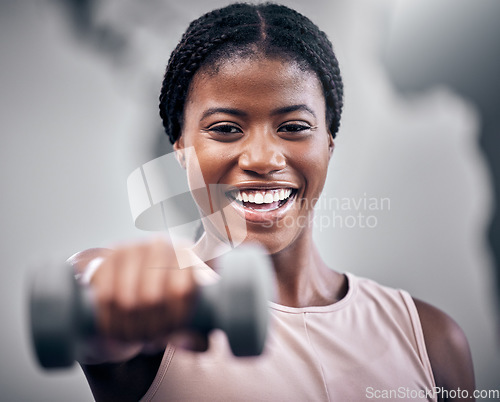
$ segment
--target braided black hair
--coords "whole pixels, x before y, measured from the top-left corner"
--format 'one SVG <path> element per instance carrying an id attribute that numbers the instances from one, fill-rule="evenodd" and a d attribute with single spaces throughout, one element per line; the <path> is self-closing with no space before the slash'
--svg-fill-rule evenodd
<path id="1" fill-rule="evenodd" d="M 217 69 L 217 65 L 235 55 L 254 54 L 256 49 L 268 56 L 281 57 L 295 61 L 302 68 L 314 71 L 322 84 L 326 105 L 326 114 L 327 124 L 334 139 L 339 128 L 343 101 L 343 87 L 338 63 L 331 44 L 325 33 L 306 17 L 288 7 L 272 3 L 258 4 L 237 3 L 207 13 L 190 24 L 176 48 L 171 54 L 165 74 L 160 96 L 160 114 L 166 132 L 172 144 L 177 140 L 181 132 L 183 121 L 184 106 L 192 79 L 200 67 Z"/>

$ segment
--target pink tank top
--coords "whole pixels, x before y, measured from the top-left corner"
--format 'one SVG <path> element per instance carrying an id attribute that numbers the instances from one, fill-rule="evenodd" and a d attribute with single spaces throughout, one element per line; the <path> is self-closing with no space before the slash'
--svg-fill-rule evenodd
<path id="1" fill-rule="evenodd" d="M 414 303 L 408 292 L 387 288 L 369 280 L 346 274 L 349 286 L 347 295 L 340 301 L 329 306 L 296 308 L 270 303 L 272 320 L 264 354 L 260 357 L 238 358 L 232 356 L 224 333 L 215 331 L 211 334 L 209 351 L 198 353 L 167 347 L 157 375 L 142 401 L 338 401 L 343 402 L 373 399 L 389 399 L 436 400 L 432 394 L 435 384 L 425 345 L 419 317 Z"/>

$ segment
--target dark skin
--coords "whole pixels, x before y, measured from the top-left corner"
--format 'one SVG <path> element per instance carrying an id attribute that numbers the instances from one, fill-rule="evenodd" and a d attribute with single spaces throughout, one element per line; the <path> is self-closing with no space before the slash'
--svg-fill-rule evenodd
<path id="1" fill-rule="evenodd" d="M 286 212 L 244 213 L 246 227 L 237 227 L 238 208 L 228 215 L 228 225 L 233 225 L 233 233 L 263 244 L 271 256 L 276 274 L 278 299 L 281 304 L 294 307 L 329 305 L 342 299 L 348 290 L 345 276 L 329 268 L 320 257 L 312 238 L 313 205 L 322 191 L 334 145 L 326 123 L 325 104 L 320 83 L 314 73 L 302 70 L 296 63 L 256 56 L 251 58 L 237 59 L 220 65 L 218 71 L 202 70 L 195 75 L 185 107 L 185 123 L 181 136 L 174 145 L 191 184 L 199 180 L 195 166 L 200 165 L 203 182 L 231 185 L 242 191 L 246 189 L 292 189 L 295 195 Z M 98 249 L 85 251 L 74 257 L 74 266 L 80 271 L 95 257 L 104 255 L 105 261 L 91 280 L 97 295 L 100 330 L 103 338 L 122 341 L 118 347 L 103 346 L 98 353 L 91 353 L 80 362 L 97 400 L 139 400 L 153 382 L 168 337 L 180 328 L 191 307 L 196 284 L 189 270 L 151 270 L 144 267 L 175 265 L 171 246 L 164 238 L 123 246 L 113 251 Z M 471 396 L 475 386 L 471 357 L 466 338 L 459 326 L 447 315 L 426 303 L 415 300 L 423 328 L 427 349 L 437 386 L 450 390 L 467 389 Z M 201 256 L 211 249 L 226 229 L 215 225 L 208 229 L 195 250 Z M 203 350 L 207 348 L 206 340 L 192 337 L 192 350 Z M 158 345 L 157 353 L 144 353 L 144 345 L 152 340 Z M 214 203 L 222 202 L 227 194 L 215 190 L 211 196 Z M 203 213 L 210 214 L 202 200 L 198 200 Z M 189 156 L 188 149 L 195 149 L 196 160 Z M 284 225 L 285 218 L 294 225 Z"/>

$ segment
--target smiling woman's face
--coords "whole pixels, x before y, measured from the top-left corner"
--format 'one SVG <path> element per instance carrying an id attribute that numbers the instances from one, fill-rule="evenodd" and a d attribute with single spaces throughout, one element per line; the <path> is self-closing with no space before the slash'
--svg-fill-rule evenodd
<path id="1" fill-rule="evenodd" d="M 260 242 L 273 254 L 284 249 L 310 232 L 314 203 L 320 195 L 326 178 L 328 164 L 333 148 L 333 140 L 327 128 L 325 114 L 325 103 L 321 85 L 315 74 L 301 69 L 296 63 L 261 57 L 237 58 L 223 63 L 215 71 L 200 71 L 194 77 L 185 106 L 183 130 L 180 139 L 173 145 L 176 150 L 193 147 L 206 184 L 231 185 L 233 192 L 219 185 L 210 195 L 212 202 L 210 209 L 214 210 L 214 203 L 220 206 L 231 202 L 232 211 L 246 220 L 246 240 Z M 190 176 L 195 169 L 190 169 L 190 161 L 188 157 L 185 164 L 191 184 L 196 178 Z M 201 205 L 204 214 L 209 215 L 211 211 Z M 231 222 L 226 222 L 234 233 Z"/>

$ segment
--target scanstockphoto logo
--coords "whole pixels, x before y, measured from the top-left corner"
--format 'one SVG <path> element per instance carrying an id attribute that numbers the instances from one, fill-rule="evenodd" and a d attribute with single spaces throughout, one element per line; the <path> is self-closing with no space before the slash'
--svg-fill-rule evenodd
<path id="1" fill-rule="evenodd" d="M 373 229 L 379 226 L 381 220 L 385 214 L 391 210 L 391 199 L 387 197 L 374 196 L 364 192 L 361 196 L 339 197 L 320 197 L 317 201 L 315 206 L 316 212 L 314 219 L 314 225 L 321 231 L 331 228 L 344 229 Z"/>
<path id="2" fill-rule="evenodd" d="M 206 184 L 193 146 L 161 156 L 144 164 L 132 172 L 127 179 L 127 185 L 130 207 L 135 226 L 144 231 L 163 231 L 167 233 L 172 242 L 180 268 L 193 266 L 192 253 L 185 253 L 189 246 L 186 239 L 192 239 L 200 225 L 214 233 L 217 244 L 202 256 L 198 255 L 204 262 L 228 253 L 243 242 L 247 235 L 245 219 L 230 206 L 231 200 L 223 195 L 232 189 L 228 185 Z"/>

